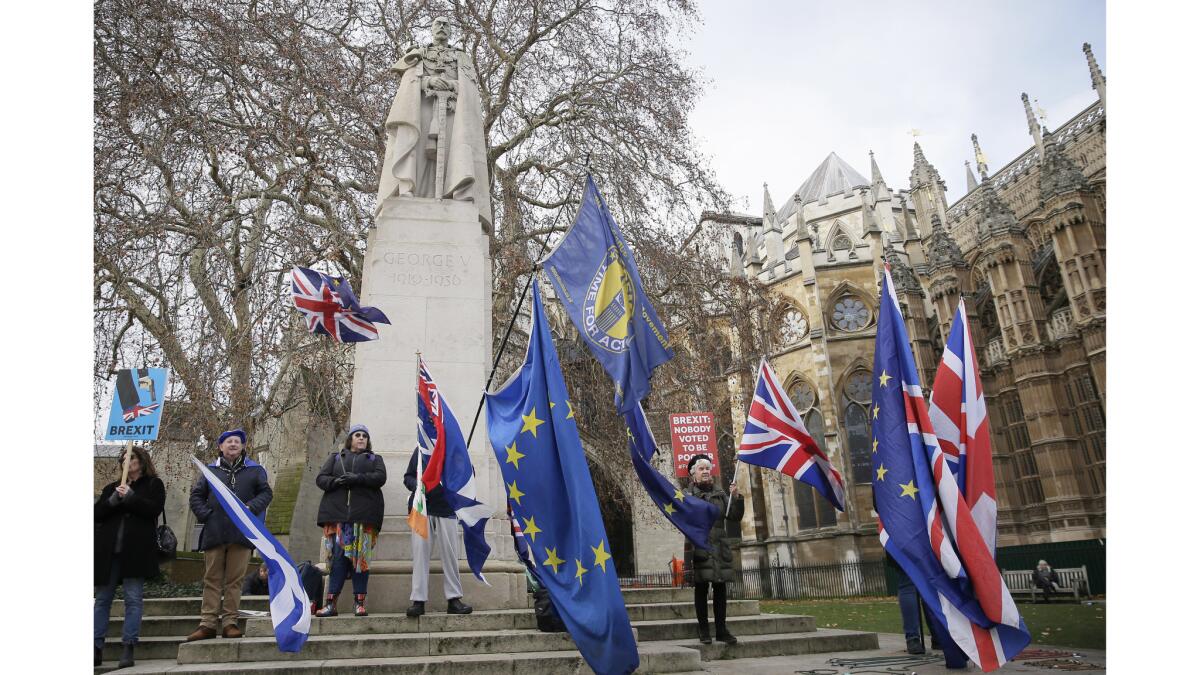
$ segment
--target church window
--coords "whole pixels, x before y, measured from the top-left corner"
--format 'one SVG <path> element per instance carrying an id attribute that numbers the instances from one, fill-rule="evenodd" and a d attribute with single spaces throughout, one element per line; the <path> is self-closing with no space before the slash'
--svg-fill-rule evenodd
<path id="1" fill-rule="evenodd" d="M 798 310 L 794 308 L 790 308 L 780 316 L 779 331 L 783 346 L 797 343 L 807 335 L 808 331 L 808 322 L 804 315 Z"/>
<path id="2" fill-rule="evenodd" d="M 1090 372 L 1086 369 L 1079 369 L 1071 374 L 1065 388 L 1074 425 L 1082 447 L 1084 468 L 1094 495 L 1105 494 L 1106 430 L 1105 413 Z"/>
<path id="3" fill-rule="evenodd" d="M 845 294 L 835 304 L 832 317 L 836 326 L 843 331 L 851 332 L 860 330 L 867 326 L 871 318 L 871 312 L 862 300 L 850 294 Z"/>
<path id="4" fill-rule="evenodd" d="M 809 529 L 836 525 L 836 512 L 832 504 L 809 485 L 800 481 L 793 481 L 794 495 L 797 507 L 797 528 Z M 819 398 L 815 388 L 806 380 L 797 380 L 788 389 L 788 394 L 809 433 L 822 450 L 826 451 L 824 421 L 818 406 Z"/>
<path id="5" fill-rule="evenodd" d="M 872 441 L 869 410 L 871 403 L 871 374 L 864 369 L 859 369 L 850 374 L 842 395 L 843 427 L 850 452 L 851 474 L 855 483 L 870 483 L 873 475 L 872 459 L 871 455 Z"/>

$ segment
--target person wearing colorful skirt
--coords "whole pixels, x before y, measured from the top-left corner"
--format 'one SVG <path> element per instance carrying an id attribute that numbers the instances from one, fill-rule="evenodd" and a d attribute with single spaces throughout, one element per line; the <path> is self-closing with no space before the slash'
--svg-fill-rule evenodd
<path id="1" fill-rule="evenodd" d="M 324 531 L 324 551 L 328 556 L 329 574 L 325 605 L 315 613 L 319 617 L 336 616 L 338 599 L 347 577 L 351 578 L 354 595 L 354 611 L 356 616 L 367 616 L 366 599 L 370 563 L 384 516 L 384 500 L 382 490 L 387 478 L 384 460 L 372 451 L 369 432 L 366 426 L 358 424 L 351 427 L 341 450 L 330 455 L 323 465 L 315 481 L 324 492 L 318 511 L 317 523 Z"/>

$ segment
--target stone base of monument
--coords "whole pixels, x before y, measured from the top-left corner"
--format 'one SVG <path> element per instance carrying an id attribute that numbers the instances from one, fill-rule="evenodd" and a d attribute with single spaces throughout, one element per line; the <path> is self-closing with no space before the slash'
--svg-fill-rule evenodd
<path id="1" fill-rule="evenodd" d="M 459 574 L 463 591 L 463 601 L 476 610 L 515 609 L 531 607 L 531 597 L 528 593 L 524 566 L 520 562 L 487 560 L 482 573 L 490 585 L 485 585 L 474 577 L 465 560 L 459 562 Z M 372 561 L 370 565 L 367 606 L 369 613 L 403 613 L 411 604 L 412 575 L 413 565 L 411 560 L 391 561 Z M 446 599 L 444 595 L 442 565 L 436 558 L 430 564 L 428 588 L 427 612 L 446 612 Z M 353 614 L 353 593 L 351 580 L 347 580 L 338 601 L 338 613 Z M 325 574 L 326 565 L 316 565 Z"/>

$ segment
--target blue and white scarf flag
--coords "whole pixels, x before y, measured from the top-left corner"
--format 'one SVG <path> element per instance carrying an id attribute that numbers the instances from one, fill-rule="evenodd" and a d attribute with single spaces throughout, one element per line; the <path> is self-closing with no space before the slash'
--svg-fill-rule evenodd
<path id="1" fill-rule="evenodd" d="M 207 466 L 193 457 L 192 460 L 201 471 L 228 517 L 258 551 L 268 569 L 268 581 L 270 596 L 270 612 L 278 648 L 282 652 L 299 652 L 309 637 L 311 618 L 309 611 L 309 599 L 301 583 L 295 566 L 286 549 L 269 532 L 262 520 L 252 513 Z"/>
<path id="2" fill-rule="evenodd" d="M 445 457 L 440 480 L 446 501 L 454 511 L 462 527 L 464 547 L 469 567 L 476 578 L 486 585 L 491 586 L 482 573 L 482 569 L 491 551 L 485 537 L 485 528 L 494 508 L 478 501 L 475 474 L 466 443 L 460 427 L 445 397 L 439 396 L 439 412 L 445 436 Z M 436 444 L 436 427 L 427 408 L 418 400 L 418 441 L 424 456 L 430 457 Z"/>

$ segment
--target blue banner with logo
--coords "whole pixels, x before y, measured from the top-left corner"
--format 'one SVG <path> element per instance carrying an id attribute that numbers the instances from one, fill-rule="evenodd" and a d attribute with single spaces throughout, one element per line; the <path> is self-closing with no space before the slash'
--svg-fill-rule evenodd
<path id="1" fill-rule="evenodd" d="M 590 175 L 586 179 L 584 195 L 576 220 L 556 247 L 541 263 L 558 296 L 585 342 L 613 380 L 616 390 L 615 403 L 621 413 L 631 412 L 650 391 L 649 379 L 654 368 L 670 359 L 674 353 L 669 349 L 666 331 L 643 291 L 641 280 L 631 252 Z"/>
<path id="2" fill-rule="evenodd" d="M 105 440 L 155 440 L 158 435 L 169 371 L 164 368 L 139 368 L 118 370 L 112 404 L 104 435 Z"/>

